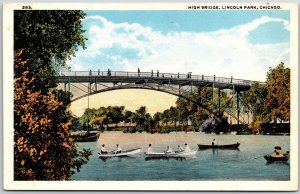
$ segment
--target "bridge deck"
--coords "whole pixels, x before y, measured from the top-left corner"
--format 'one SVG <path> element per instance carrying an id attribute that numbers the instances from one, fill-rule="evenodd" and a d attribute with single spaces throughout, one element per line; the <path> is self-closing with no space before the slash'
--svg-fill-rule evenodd
<path id="1" fill-rule="evenodd" d="M 139 84 L 150 83 L 167 84 L 184 86 L 189 85 L 207 87 L 214 85 L 215 88 L 228 89 L 234 89 L 240 91 L 245 91 L 249 89 L 252 83 L 252 80 L 246 80 L 230 78 L 210 76 L 199 75 L 181 74 L 163 73 L 151 72 L 133 72 L 111 71 L 110 72 L 104 71 L 65 71 L 60 73 L 57 77 L 60 83 L 132 83 Z"/>

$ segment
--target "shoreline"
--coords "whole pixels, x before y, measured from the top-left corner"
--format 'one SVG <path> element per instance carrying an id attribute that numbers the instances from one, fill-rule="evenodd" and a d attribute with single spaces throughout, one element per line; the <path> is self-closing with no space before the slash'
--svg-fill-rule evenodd
<path id="1" fill-rule="evenodd" d="M 232 133 L 224 134 L 226 133 L 221 134 L 211 133 L 207 133 L 191 131 L 187 132 L 183 131 L 179 131 L 175 132 L 173 131 L 169 133 L 152 133 L 146 132 L 144 131 L 140 133 L 141 132 L 129 133 L 125 133 L 122 131 L 98 131 L 94 130 L 92 131 L 88 131 L 91 133 L 98 133 L 103 134 L 114 133 L 131 134 L 142 134 L 157 135 L 162 134 L 160 135 L 177 134 L 199 134 L 206 135 L 223 136 L 259 136 L 290 136 L 290 134 L 230 134 Z M 86 131 L 75 131 L 71 133 L 75 134 L 82 133 L 86 133 Z"/>

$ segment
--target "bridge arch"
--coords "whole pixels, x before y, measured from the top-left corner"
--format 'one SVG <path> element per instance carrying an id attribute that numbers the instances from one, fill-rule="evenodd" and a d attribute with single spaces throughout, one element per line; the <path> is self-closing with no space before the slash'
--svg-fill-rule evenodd
<path id="1" fill-rule="evenodd" d="M 71 101 L 74 101 L 87 96 L 107 91 L 122 89 L 146 89 L 160 91 L 183 98 L 193 103 L 193 100 L 183 95 L 182 88 L 191 87 L 191 91 L 193 86 L 206 87 L 218 88 L 219 92 L 219 100 L 217 104 L 213 102 L 214 94 L 212 91 L 212 100 L 202 99 L 207 101 L 215 107 L 219 108 L 219 112 L 224 112 L 236 119 L 238 124 L 241 123 L 245 124 L 245 122 L 240 121 L 240 117 L 239 98 L 240 92 L 249 90 L 253 82 L 250 80 L 236 79 L 231 76 L 230 78 L 222 77 L 199 75 L 192 75 L 191 71 L 187 74 L 173 73 L 159 73 L 159 71 L 155 72 L 140 72 L 110 71 L 112 70 L 104 71 L 93 71 L 61 71 L 57 77 L 59 83 L 64 84 L 65 91 L 70 91 L 71 83 L 76 83 L 80 84 L 87 83 L 87 92 L 82 90 L 85 94 Z M 229 111 L 220 107 L 220 89 L 229 89 L 236 92 L 237 106 L 237 117 Z M 212 112 L 208 107 L 201 103 L 194 101 L 195 104 Z M 114 86 L 107 86 L 106 83 L 110 83 Z M 104 89 L 99 89 L 98 86 L 105 87 Z M 96 89 L 92 91 L 91 85 Z"/>
<path id="2" fill-rule="evenodd" d="M 102 89 L 85 94 L 71 100 L 71 103 L 86 97 L 97 94 L 107 92 L 116 90 L 133 89 L 148 90 L 157 91 L 169 94 L 186 100 L 193 103 L 198 106 L 203 108 L 208 111 L 212 114 L 216 114 L 214 111 L 202 103 L 194 100 L 184 95 L 162 89 L 150 87 L 142 87 L 124 86 L 114 86 L 116 87 L 111 87 Z M 199 96 L 201 99 L 213 105 L 214 107 L 219 108 L 223 111 L 221 112 L 225 112 L 229 115 L 237 120 L 239 119 L 232 113 L 221 107 L 217 104 L 201 96 Z M 242 121 L 238 121 L 240 122 L 244 124 L 246 124 Z"/>

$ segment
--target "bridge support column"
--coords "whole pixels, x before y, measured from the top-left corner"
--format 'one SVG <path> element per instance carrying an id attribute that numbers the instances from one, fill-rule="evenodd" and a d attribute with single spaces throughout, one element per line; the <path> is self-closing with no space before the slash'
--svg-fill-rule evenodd
<path id="1" fill-rule="evenodd" d="M 237 91 L 237 123 L 239 126 L 239 120 L 240 112 L 239 101 L 239 97 L 240 91 Z"/>
<path id="2" fill-rule="evenodd" d="M 220 109 L 221 104 L 220 93 L 221 95 L 221 90 L 222 89 L 218 88 L 218 115 L 221 116 L 221 107 Z"/>
<path id="3" fill-rule="evenodd" d="M 95 89 L 97 92 L 97 79 L 95 79 Z"/>
<path id="4" fill-rule="evenodd" d="M 212 97 L 211 101 L 214 102 L 214 83 L 212 83 Z"/>
<path id="5" fill-rule="evenodd" d="M 68 92 L 70 92 L 70 78 L 69 76 L 68 85 Z"/>

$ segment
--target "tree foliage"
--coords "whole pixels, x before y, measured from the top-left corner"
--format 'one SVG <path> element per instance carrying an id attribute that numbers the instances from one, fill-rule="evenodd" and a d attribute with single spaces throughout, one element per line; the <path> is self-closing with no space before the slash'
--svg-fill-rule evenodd
<path id="1" fill-rule="evenodd" d="M 80 45 L 84 47 L 84 37 L 81 22 L 85 14 L 81 11 L 44 11 L 18 10 L 14 12 L 14 123 L 14 176 L 15 180 L 68 180 L 76 168 L 78 170 L 86 162 L 91 154 L 90 150 L 77 151 L 74 143 L 69 136 L 70 121 L 71 117 L 66 108 L 70 101 L 70 94 L 54 88 L 57 85 L 55 77 L 59 65 L 64 65 L 67 58 L 74 54 Z"/>
<path id="2" fill-rule="evenodd" d="M 63 101 L 59 101 L 55 95 L 50 92 L 44 94 L 39 91 L 32 91 L 31 89 L 34 84 L 33 78 L 30 78 L 26 62 L 17 57 L 15 59 L 15 68 L 23 70 L 21 76 L 14 79 L 14 117 L 15 121 L 14 126 L 15 129 L 14 134 L 14 174 L 15 180 L 66 180 L 74 173 L 73 169 L 79 169 L 81 165 L 87 162 L 88 157 L 91 153 L 87 151 L 77 153 L 74 143 L 68 137 L 68 131 L 71 123 L 65 110 L 65 106 Z"/>
<path id="3" fill-rule="evenodd" d="M 290 69 L 285 67 L 284 63 L 280 63 L 279 65 L 274 68 L 270 68 L 267 74 L 267 87 L 268 91 L 267 96 L 265 102 L 265 108 L 267 109 L 268 115 L 270 119 L 276 122 L 277 120 L 282 121 L 289 121 L 290 119 Z"/>
<path id="4" fill-rule="evenodd" d="M 23 59 L 28 61 L 28 76 L 35 77 L 34 83 L 32 90 L 41 90 L 47 92 L 47 89 L 55 87 L 56 85 L 55 75 L 56 71 L 60 65 L 65 65 L 65 61 L 71 56 L 73 56 L 80 46 L 85 47 L 84 43 L 86 39 L 84 36 L 84 32 L 81 21 L 84 17 L 85 13 L 81 11 L 71 10 L 67 11 L 57 10 L 18 10 L 14 12 L 14 51 L 23 51 Z M 19 75 L 18 69 L 15 69 L 17 75 Z"/>
<path id="5" fill-rule="evenodd" d="M 258 82 L 254 82 L 249 90 L 242 93 L 241 97 L 241 101 L 247 108 L 246 110 L 251 112 L 253 122 L 259 120 L 261 121 L 266 120 L 266 110 L 264 105 L 268 91 L 266 85 Z"/>

